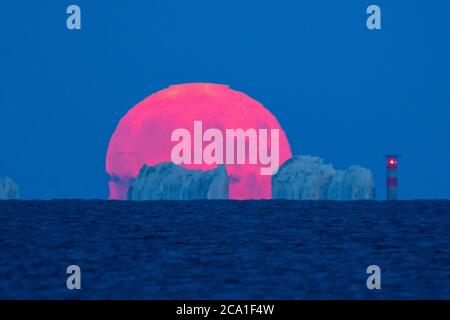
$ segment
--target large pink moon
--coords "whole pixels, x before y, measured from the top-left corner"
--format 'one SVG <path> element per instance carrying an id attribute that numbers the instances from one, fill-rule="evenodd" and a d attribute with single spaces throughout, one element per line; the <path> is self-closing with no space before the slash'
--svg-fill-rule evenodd
<path id="1" fill-rule="evenodd" d="M 262 105 L 245 94 L 231 89 L 225 85 L 198 83 L 191 84 L 173 85 L 150 96 L 131 109 L 120 121 L 110 140 L 106 160 L 106 171 L 110 175 L 109 188 L 109 199 L 126 199 L 129 186 L 144 164 L 153 165 L 163 162 L 170 162 L 172 149 L 176 143 L 171 141 L 171 135 L 174 130 L 180 128 L 185 128 L 192 132 L 194 121 L 203 121 L 203 132 L 209 128 L 215 128 L 221 130 L 224 134 L 226 129 L 269 129 L 279 129 L 279 158 L 280 166 L 292 156 L 287 137 L 275 117 Z M 229 198 L 234 199 L 270 199 L 272 194 L 271 189 L 271 175 L 260 175 L 260 164 L 248 164 L 247 160 L 244 164 L 225 165 L 229 176 Z M 198 164 L 182 165 L 189 169 L 213 170 L 217 165 Z"/>

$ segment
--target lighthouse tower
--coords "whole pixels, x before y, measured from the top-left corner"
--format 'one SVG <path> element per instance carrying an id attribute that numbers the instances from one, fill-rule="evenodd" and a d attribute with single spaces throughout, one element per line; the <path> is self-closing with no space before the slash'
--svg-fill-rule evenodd
<path id="1" fill-rule="evenodd" d="M 397 178 L 398 159 L 399 155 L 394 155 L 390 154 L 386 156 L 387 177 L 386 181 L 387 195 L 387 200 L 397 200 L 398 179 Z"/>

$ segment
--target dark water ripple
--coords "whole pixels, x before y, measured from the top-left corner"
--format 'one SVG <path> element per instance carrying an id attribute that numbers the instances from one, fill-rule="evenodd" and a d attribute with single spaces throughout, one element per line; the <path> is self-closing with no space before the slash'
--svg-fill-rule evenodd
<path id="1" fill-rule="evenodd" d="M 450 298 L 450 201 L 344 202 L 249 201 L 133 202 L 62 200 L 58 201 L 14 201 L 0 202 L 0 298 L 126 298 L 160 299 L 164 298 L 215 299 L 227 298 L 282 299 L 393 298 L 407 299 Z M 366 287 L 366 267 L 372 264 L 380 265 L 382 272 L 382 291 L 369 291 Z M 82 270 L 82 291 L 66 290 L 66 267 L 72 264 L 78 264 Z"/>

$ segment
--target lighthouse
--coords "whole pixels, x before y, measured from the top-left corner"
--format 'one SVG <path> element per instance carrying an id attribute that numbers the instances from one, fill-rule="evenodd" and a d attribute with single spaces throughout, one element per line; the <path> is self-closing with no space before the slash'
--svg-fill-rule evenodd
<path id="1" fill-rule="evenodd" d="M 393 154 L 388 154 L 390 155 L 386 155 L 386 161 L 387 175 L 386 182 L 387 196 L 387 200 L 397 200 L 398 180 L 397 176 L 398 160 L 399 155 Z"/>

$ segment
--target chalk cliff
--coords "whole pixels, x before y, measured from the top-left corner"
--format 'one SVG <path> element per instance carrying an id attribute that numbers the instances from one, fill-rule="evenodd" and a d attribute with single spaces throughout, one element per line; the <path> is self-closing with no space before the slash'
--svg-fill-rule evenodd
<path id="1" fill-rule="evenodd" d="M 4 178 L 0 178 L 0 200 L 8 200 L 19 199 L 19 189 L 16 183 L 11 179 L 7 177 L 2 177 Z"/>
<path id="2" fill-rule="evenodd" d="M 127 198 L 130 200 L 185 200 L 208 199 L 228 199 L 228 177 L 226 169 L 224 165 L 220 165 L 215 169 L 207 171 L 195 170 L 189 170 L 169 162 L 165 162 L 154 166 L 150 166 L 144 165 L 129 189 Z"/>
<path id="3" fill-rule="evenodd" d="M 285 162 L 280 168 L 277 174 L 272 177 L 272 195 L 273 199 L 325 200 L 366 200 L 375 199 L 376 194 L 375 189 L 372 172 L 365 168 L 356 165 L 351 166 L 347 171 L 337 170 L 330 164 L 324 164 L 322 159 L 318 157 L 306 156 L 296 156 Z"/>

